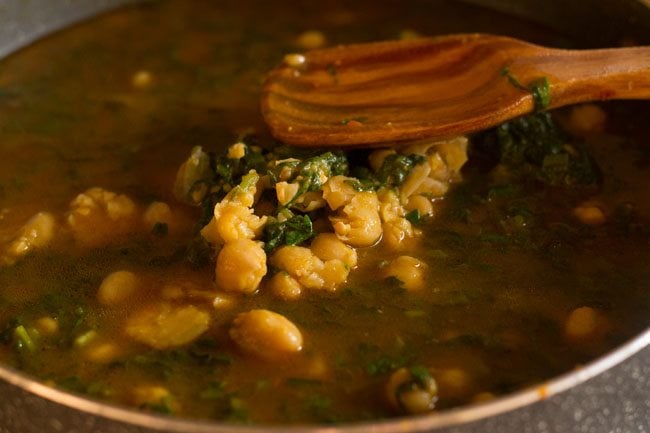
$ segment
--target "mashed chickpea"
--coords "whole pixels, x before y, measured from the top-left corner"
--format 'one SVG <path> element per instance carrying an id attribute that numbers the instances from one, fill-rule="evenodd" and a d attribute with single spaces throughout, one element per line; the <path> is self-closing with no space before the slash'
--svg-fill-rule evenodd
<path id="1" fill-rule="evenodd" d="M 112 243 L 129 233 L 135 231 L 137 227 L 137 209 L 135 204 L 128 196 L 99 188 L 91 188 L 76 197 L 70 205 L 70 211 L 67 216 L 67 222 L 75 238 L 80 244 L 90 247 L 95 247 Z"/>

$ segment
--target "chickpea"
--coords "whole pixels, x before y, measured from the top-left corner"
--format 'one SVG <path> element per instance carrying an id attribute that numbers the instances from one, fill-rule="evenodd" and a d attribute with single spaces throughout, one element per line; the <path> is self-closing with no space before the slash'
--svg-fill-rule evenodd
<path id="1" fill-rule="evenodd" d="M 277 200 L 280 205 L 285 205 L 291 201 L 295 197 L 298 192 L 300 186 L 299 183 L 277 182 L 275 186 Z"/>
<path id="2" fill-rule="evenodd" d="M 606 121 L 606 114 L 598 105 L 592 104 L 584 104 L 572 108 L 569 117 L 569 127 L 571 131 L 577 135 L 586 136 L 603 132 Z"/>
<path id="3" fill-rule="evenodd" d="M 54 318 L 49 316 L 45 316 L 38 319 L 35 324 L 35 328 L 41 335 L 48 336 L 54 335 L 58 332 L 59 328 L 58 321 Z"/>
<path id="4" fill-rule="evenodd" d="M 384 270 L 385 277 L 393 277 L 401 282 L 401 286 L 407 290 L 417 290 L 423 288 L 425 284 L 424 274 L 425 264 L 419 260 L 410 256 L 400 256 L 392 261 Z"/>
<path id="5" fill-rule="evenodd" d="M 417 368 L 417 375 L 407 368 L 400 368 L 391 375 L 386 386 L 386 394 L 388 401 L 394 409 L 407 414 L 419 414 L 429 412 L 433 410 L 438 399 L 438 385 L 426 368 Z"/>
<path id="6" fill-rule="evenodd" d="M 236 202 L 223 202 L 215 205 L 215 217 L 201 231 L 202 236 L 211 243 L 216 244 L 222 244 L 244 239 L 252 239 L 260 235 L 264 225 L 268 217 L 259 217 L 253 213 L 253 209 Z"/>
<path id="7" fill-rule="evenodd" d="M 288 181 L 292 177 L 294 173 L 294 169 L 289 165 L 284 165 L 280 170 L 280 171 L 277 175 L 278 180 L 283 181 Z M 284 159 L 275 161 L 275 166 L 277 166 L 286 163 L 298 163 L 301 161 L 296 158 L 288 158 Z"/>
<path id="8" fill-rule="evenodd" d="M 379 202 L 379 211 L 382 222 L 388 222 L 397 220 L 401 218 L 405 215 L 404 209 L 401 204 L 399 198 L 394 190 L 387 188 L 382 188 L 378 191 L 377 195 Z"/>
<path id="9" fill-rule="evenodd" d="M 292 207 L 298 209 L 303 212 L 311 212 L 318 209 L 322 208 L 326 206 L 326 202 L 323 198 L 322 191 L 310 191 L 301 195 L 292 205 Z"/>
<path id="10" fill-rule="evenodd" d="M 382 227 L 383 232 L 382 243 L 386 245 L 393 250 L 397 250 L 401 248 L 405 240 L 414 237 L 415 233 L 411 224 L 406 218 L 400 218 L 396 220 L 384 223 Z"/>
<path id="11" fill-rule="evenodd" d="M 570 313 L 565 322 L 564 327 L 564 331 L 565 337 L 569 340 L 577 342 L 590 340 L 597 336 L 599 329 L 599 323 L 600 319 L 599 314 L 596 310 L 590 307 L 584 306 L 575 309 Z"/>
<path id="12" fill-rule="evenodd" d="M 171 392 L 165 387 L 157 385 L 140 385 L 131 390 L 131 402 L 136 406 L 141 406 L 149 404 L 158 404 L 163 401 L 172 397 Z"/>
<path id="13" fill-rule="evenodd" d="M 391 155 L 396 154 L 396 151 L 392 149 L 379 149 L 370 153 L 368 157 L 368 161 L 371 168 L 374 172 L 378 172 L 382 166 L 386 157 Z"/>
<path id="14" fill-rule="evenodd" d="M 110 244 L 120 237 L 134 230 L 135 226 L 136 207 L 133 201 L 125 195 L 121 195 L 99 188 L 91 188 L 75 198 L 70 205 L 71 209 L 67 217 L 67 222 L 71 229 L 75 240 L 84 246 L 93 247 Z"/>
<path id="15" fill-rule="evenodd" d="M 353 178 L 349 178 L 341 175 L 330 177 L 328 180 L 323 186 L 323 197 L 331 210 L 336 210 L 350 202 L 357 192 L 352 185 Z"/>
<path id="16" fill-rule="evenodd" d="M 322 287 L 330 291 L 334 291 L 340 285 L 345 282 L 349 274 L 349 269 L 343 261 L 336 259 L 325 262 L 323 269 L 319 274 L 323 282 Z"/>
<path id="17" fill-rule="evenodd" d="M 408 175 L 400 187 L 400 198 L 402 202 L 406 202 L 410 196 L 419 190 L 431 173 L 431 166 L 425 163 L 423 164 L 419 164 L 414 167 Z"/>
<path id="18" fill-rule="evenodd" d="M 336 287 L 345 281 L 349 273 L 349 268 L 343 261 L 336 259 L 328 260 L 324 262 L 313 253 L 309 248 L 294 246 L 286 246 L 276 250 L 270 260 L 272 265 L 285 271 L 303 287 L 307 289 L 323 289 L 334 291 Z M 290 286 L 294 284 L 288 280 L 282 281 L 280 276 L 278 280 L 272 284 L 282 284 L 281 288 L 290 290 L 290 297 L 299 295 L 296 288 Z"/>
<path id="19" fill-rule="evenodd" d="M 131 79 L 131 83 L 133 87 L 139 89 L 143 89 L 149 87 L 152 83 L 153 79 L 152 74 L 148 71 L 144 70 L 140 70 L 133 75 Z"/>
<path id="20" fill-rule="evenodd" d="M 327 44 L 326 36 L 321 32 L 316 30 L 309 30 L 299 35 L 296 42 L 301 48 L 309 50 L 319 48 L 321 48 Z"/>
<path id="21" fill-rule="evenodd" d="M 266 259 L 266 255 L 261 243 L 248 239 L 241 239 L 233 242 L 226 243 L 221 250 L 218 255 L 216 263 L 216 281 L 218 286 L 223 290 L 244 293 L 252 293 L 256 291 L 262 279 L 267 272 Z"/>
<path id="22" fill-rule="evenodd" d="M 317 257 L 325 261 L 335 259 L 341 260 L 344 263 L 350 268 L 354 268 L 357 264 L 357 254 L 354 248 L 351 247 L 340 241 L 336 235 L 332 233 L 321 233 L 314 238 L 310 246 L 310 248 Z"/>
<path id="23" fill-rule="evenodd" d="M 430 175 L 429 177 L 433 179 L 441 182 L 447 185 L 450 175 L 447 165 L 439 153 L 436 152 L 428 155 L 427 162 L 431 169 Z"/>
<path id="24" fill-rule="evenodd" d="M 430 177 L 425 179 L 420 186 L 413 194 L 425 194 L 434 197 L 441 197 L 445 195 L 449 189 L 449 184 L 447 180 L 441 180 L 432 178 L 434 177 Z"/>
<path id="25" fill-rule="evenodd" d="M 234 342 L 245 352 L 254 356 L 269 360 L 275 360 L 301 351 L 303 346 L 303 337 L 296 325 L 280 314 L 268 310 L 258 309 L 239 314 L 235 319 L 229 333 Z"/>
<path id="26" fill-rule="evenodd" d="M 128 336 L 137 341 L 156 349 L 161 350 L 184 345 L 196 339 L 208 329 L 210 322 L 210 316 L 205 312 L 193 306 L 174 306 L 166 302 L 162 302 L 148 306 L 143 309 L 132 314 L 126 321 L 125 331 Z"/>
<path id="27" fill-rule="evenodd" d="M 467 153 L 468 141 L 466 137 L 462 136 L 436 144 L 436 151 L 444 161 L 448 170 L 449 170 L 452 177 L 458 174 L 468 159 Z"/>
<path id="28" fill-rule="evenodd" d="M 283 246 L 274 252 L 270 259 L 270 263 L 277 268 L 284 270 L 293 276 L 299 278 L 310 274 L 322 267 L 322 262 L 313 254 L 309 248 L 297 246 Z"/>
<path id="29" fill-rule="evenodd" d="M 415 233 L 411 224 L 405 217 L 406 212 L 402 206 L 396 192 L 391 189 L 383 188 L 378 191 L 378 196 L 380 203 L 380 217 L 383 222 L 382 229 L 383 233 L 382 242 L 387 245 L 392 249 L 399 249 L 405 239 L 414 237 Z"/>
<path id="30" fill-rule="evenodd" d="M 152 202 L 147 208 L 144 213 L 143 218 L 145 224 L 150 231 L 156 224 L 165 224 L 168 228 L 177 225 L 170 207 L 167 203 L 161 202 Z"/>
<path id="31" fill-rule="evenodd" d="M 107 364 L 113 361 L 121 355 L 121 350 L 116 344 L 109 342 L 100 342 L 102 343 L 93 344 L 84 350 L 83 357 L 89 361 L 98 364 Z"/>
<path id="32" fill-rule="evenodd" d="M 227 157 L 230 159 L 236 159 L 236 160 L 240 159 L 244 157 L 246 153 L 246 144 L 241 142 L 239 142 L 232 145 L 228 147 Z"/>
<path id="33" fill-rule="evenodd" d="M 278 297 L 285 300 L 293 300 L 297 299 L 302 295 L 301 284 L 285 271 L 282 271 L 275 274 L 269 281 L 270 290 Z"/>
<path id="34" fill-rule="evenodd" d="M 112 306 L 124 303 L 129 298 L 135 293 L 136 293 L 139 287 L 139 281 L 137 277 L 134 273 L 127 271 L 118 271 L 110 274 L 102 281 L 97 294 L 98 299 L 101 304 L 108 306 Z"/>
<path id="35" fill-rule="evenodd" d="M 144 217 L 145 221 L 148 225 L 152 225 L 156 223 L 156 222 L 169 223 L 171 216 L 171 209 L 167 203 L 157 201 L 150 204 L 144 213 Z"/>
<path id="36" fill-rule="evenodd" d="M 436 379 L 440 388 L 441 392 L 446 397 L 461 398 L 467 395 L 470 390 L 472 383 L 472 379 L 466 371 L 460 368 L 449 368 L 439 371 L 436 375 Z"/>
<path id="37" fill-rule="evenodd" d="M 433 204 L 430 199 L 422 195 L 416 194 L 418 195 L 411 195 L 408 200 L 405 209 L 410 212 L 410 211 L 417 210 L 421 216 L 433 216 Z"/>
<path id="38" fill-rule="evenodd" d="M 604 224 L 606 221 L 606 217 L 604 213 L 598 206 L 585 203 L 573 209 L 573 215 L 581 222 L 586 225 L 596 226 Z"/>
<path id="39" fill-rule="evenodd" d="M 343 242 L 355 247 L 364 247 L 374 245 L 380 238 L 382 233 L 381 220 L 378 212 L 379 204 L 376 193 L 369 191 L 364 191 L 356 194 L 351 200 L 350 203 L 344 206 L 337 216 L 329 217 L 336 234 Z"/>
<path id="40" fill-rule="evenodd" d="M 31 218 L 25 224 L 19 231 L 14 239 L 8 246 L 5 252 L 0 255 L 0 264 L 4 264 L 11 265 L 32 251 L 46 246 L 52 241 L 56 227 L 56 223 L 53 215 L 46 212 L 39 212 Z"/>

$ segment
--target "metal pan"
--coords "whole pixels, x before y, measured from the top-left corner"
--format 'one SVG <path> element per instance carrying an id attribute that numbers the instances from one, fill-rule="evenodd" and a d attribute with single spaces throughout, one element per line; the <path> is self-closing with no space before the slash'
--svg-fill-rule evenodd
<path id="1" fill-rule="evenodd" d="M 48 387 L 13 369 L 0 365 L 0 433 L 48 433 L 52 432 L 135 433 L 172 432 L 181 433 L 277 433 L 290 431 L 315 433 L 408 432 L 468 433 L 489 432 L 517 433 L 614 432 L 650 433 L 650 328 L 630 341 L 579 370 L 563 375 L 535 388 L 514 393 L 489 403 L 446 411 L 432 416 L 333 427 L 265 427 L 224 425 L 205 421 L 189 421 L 142 413 L 91 400 Z M 650 43 L 650 2 L 646 0 L 594 0 L 590 1 L 554 0 L 463 0 L 547 25 L 575 39 L 585 46 L 599 46 L 628 36 L 644 43 Z M 49 33 L 133 0 L 0 0 L 0 58 Z"/>

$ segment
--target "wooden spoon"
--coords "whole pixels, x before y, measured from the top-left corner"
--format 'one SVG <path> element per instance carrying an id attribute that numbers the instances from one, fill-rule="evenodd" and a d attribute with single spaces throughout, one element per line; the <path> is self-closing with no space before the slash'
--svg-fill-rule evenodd
<path id="1" fill-rule="evenodd" d="M 283 64 L 270 73 L 263 88 L 261 105 L 265 120 L 276 139 L 298 146 L 378 146 L 389 142 L 450 136 L 478 131 L 541 108 L 553 108 L 581 102 L 611 99 L 650 99 L 650 47 L 640 47 L 588 50 L 565 50 L 542 47 L 506 37 L 480 34 L 462 34 L 432 38 L 351 45 L 311 51 L 303 55 L 288 55 Z M 533 89 L 543 92 L 548 89 L 550 99 L 544 107 L 535 107 Z"/>

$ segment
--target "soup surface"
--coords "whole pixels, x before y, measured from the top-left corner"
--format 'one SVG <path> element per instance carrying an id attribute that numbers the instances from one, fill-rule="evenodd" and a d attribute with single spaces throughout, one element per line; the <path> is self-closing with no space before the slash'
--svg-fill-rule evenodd
<path id="1" fill-rule="evenodd" d="M 458 3 L 419 1 L 406 8 L 390 1 L 324 2 L 192 1 L 169 0 L 128 8 L 52 36 L 0 62 L 0 362 L 23 370 L 56 387 L 155 412 L 244 423 L 340 423 L 423 413 L 485 401 L 577 368 L 648 327 L 650 314 L 649 138 L 647 102 L 587 105 L 549 114 L 539 113 L 467 139 L 462 136 L 442 143 L 420 143 L 396 151 L 306 154 L 274 142 L 264 130 L 257 103 L 264 74 L 288 53 L 326 45 L 456 32 L 499 32 L 551 45 L 570 46 L 569 42 L 534 26 Z"/>

